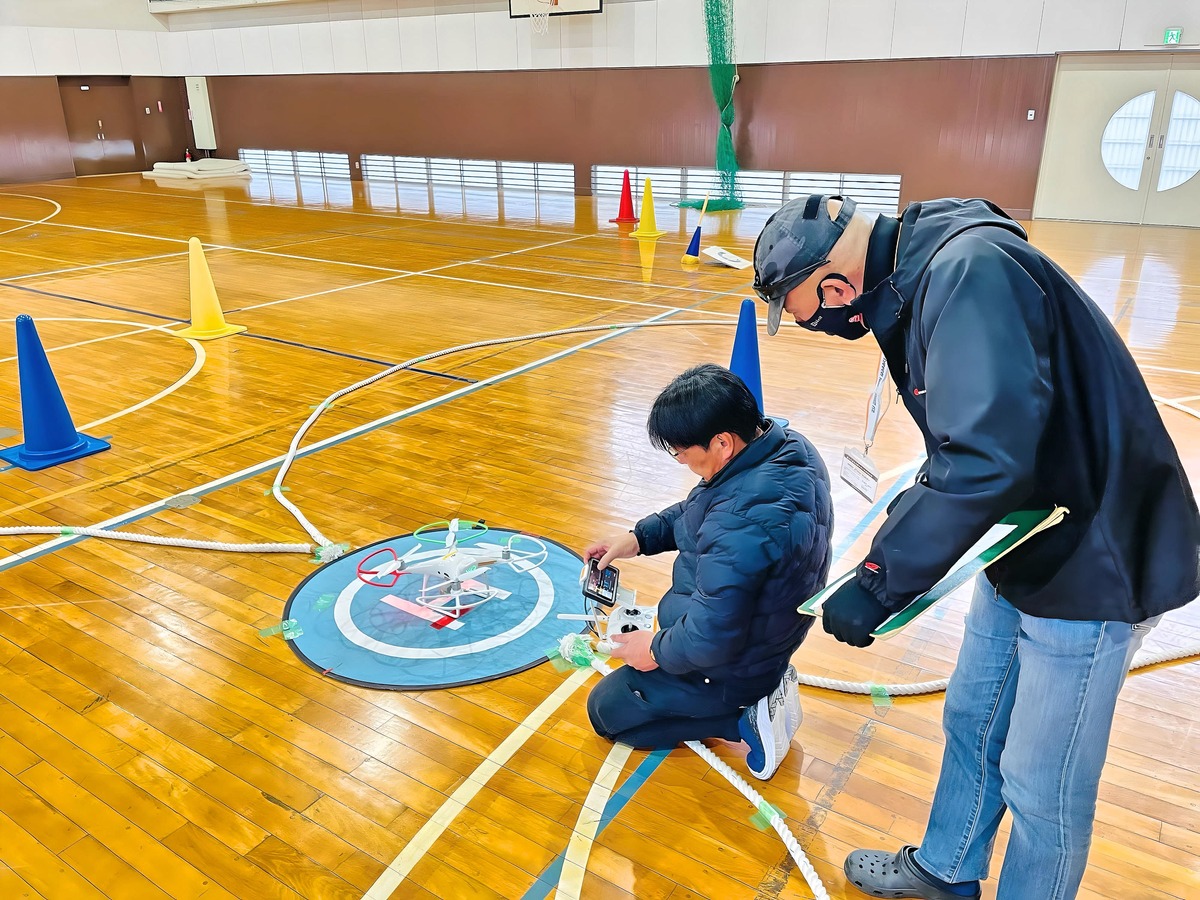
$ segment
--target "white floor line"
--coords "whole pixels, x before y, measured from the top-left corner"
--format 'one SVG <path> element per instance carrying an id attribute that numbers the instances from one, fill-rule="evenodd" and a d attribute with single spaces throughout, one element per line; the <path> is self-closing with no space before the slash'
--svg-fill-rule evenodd
<path id="1" fill-rule="evenodd" d="M 54 211 L 48 215 L 38 220 L 27 220 L 13 217 L 7 220 L 24 223 L 0 232 L 0 236 L 5 235 L 46 222 L 52 219 L 62 211 L 62 207 L 56 201 L 40 196 L 6 192 L 0 192 L 0 196 L 21 197 L 27 199 L 32 199 L 51 204 L 55 207 Z"/>
<path id="2" fill-rule="evenodd" d="M 194 340 L 184 338 L 194 351 L 195 357 L 193 364 L 188 372 L 171 385 L 154 395 L 122 410 L 78 427 L 82 431 L 86 431 L 146 407 L 169 395 L 185 385 L 201 370 L 206 360 L 206 353 L 202 345 Z M 172 335 L 171 329 L 162 325 L 146 325 L 130 331 L 116 333 L 89 340 L 47 349 L 46 353 L 73 348 L 148 332 L 159 332 Z M 37 322 L 84 322 L 102 324 L 115 324 L 135 326 L 140 324 L 131 321 L 93 318 L 87 317 L 38 317 Z M 0 359 L 0 363 L 16 360 L 16 356 Z"/>
<path id="3" fill-rule="evenodd" d="M 354 283 L 307 294 L 226 310 L 226 314 L 234 314 L 273 306 L 289 302 L 323 296 L 347 290 L 365 287 L 407 277 L 407 274 L 398 274 L 363 282 Z"/>
<path id="4" fill-rule="evenodd" d="M 590 789 L 572 832 L 565 855 L 556 894 L 557 900 L 580 900 L 583 882 L 591 849 L 598 830 L 605 806 L 613 792 L 616 782 L 634 748 L 621 744 L 614 744 Z"/>
<path id="5" fill-rule="evenodd" d="M 1139 368 L 1146 370 L 1166 372 L 1196 376 L 1200 376 L 1200 371 L 1145 364 L 1139 364 Z"/>
<path id="6" fill-rule="evenodd" d="M 369 213 L 353 210 L 323 207 L 319 208 L 300 205 L 282 205 L 269 198 L 242 200 L 148 193 L 143 191 L 55 183 L 44 186 L 74 190 L 90 190 L 133 194 L 146 198 L 174 200 L 181 199 L 204 201 L 214 200 L 219 203 L 254 206 L 292 211 L 320 212 L 351 216 L 375 218 L 396 222 L 455 227 L 511 230 L 516 229 L 550 235 L 573 235 L 577 233 L 549 228 L 534 224 L 503 225 L 464 220 L 451 220 L 425 216 L 405 215 L 399 210 L 395 213 Z M 610 240 L 626 237 L 617 227 L 607 230 L 578 236 Z M 685 247 L 690 238 L 689 234 L 666 235 L 663 239 L 664 243 Z M 615 195 L 611 195 L 614 206 L 618 199 Z M 597 221 L 598 227 L 603 227 L 603 222 Z"/>
<path id="7" fill-rule="evenodd" d="M 1200 419 L 1200 412 L 1192 408 L 1185 406 L 1178 402 L 1163 398 L 1156 395 L 1152 395 L 1152 399 L 1156 402 L 1169 407 L 1198 419 Z"/>
<path id="8" fill-rule="evenodd" d="M 553 289 L 511 285 L 499 282 L 494 282 L 440 274 L 434 274 L 435 269 L 413 274 L 433 278 L 463 283 L 504 288 L 517 291 L 550 294 L 562 297 L 659 309 L 678 310 L 683 308 L 666 304 L 581 294 Z M 720 317 L 738 318 L 738 313 L 733 313 L 705 310 L 705 314 Z M 729 296 L 730 292 L 726 291 L 723 296 Z M 720 292 L 712 292 L 717 297 Z"/>
<path id="9" fill-rule="evenodd" d="M 723 294 L 728 292 L 710 289 L 672 285 L 628 279 L 607 278 L 603 276 L 589 275 L 517 266 L 509 266 L 498 263 L 485 263 L 477 264 L 491 268 L 544 274 L 559 277 L 566 277 L 622 284 L 640 287 L 654 288 L 693 293 Z"/>
<path id="10" fill-rule="evenodd" d="M 1182 397 L 1171 398 L 1171 402 L 1178 403 L 1188 403 L 1200 400 L 1200 394 L 1195 394 Z"/>
<path id="11" fill-rule="evenodd" d="M 22 275 L 11 276 L 0 279 L 0 283 L 19 281 L 19 280 L 65 274 L 99 268 L 124 265 L 141 262 L 165 259 L 186 255 L 189 251 L 177 251 L 177 252 L 91 264 Z"/>
<path id="12" fill-rule="evenodd" d="M 609 340 L 623 333 L 638 331 L 637 326 L 631 325 L 624 328 L 617 327 L 596 337 L 457 389 L 320 440 L 301 448 L 295 458 L 303 458 L 424 411 L 478 391 L 491 385 L 522 374 Z M 279 455 L 200 485 L 195 485 L 171 497 L 161 499 L 113 517 L 95 526 L 101 528 L 112 528 L 167 508 L 167 501 L 186 495 L 204 494 L 278 468 L 285 456 Z M 15 567 L 31 557 L 37 557 L 82 540 L 83 536 L 62 536 L 46 541 L 0 559 L 0 572 Z M 665 313 L 647 321 L 655 321 L 670 314 Z"/>
<path id="13" fill-rule="evenodd" d="M 592 669 L 577 669 L 565 680 L 540 704 L 489 754 L 451 795 L 405 846 L 364 895 L 364 900 L 387 900 L 402 883 L 450 824 L 475 796 L 541 726 L 592 674 Z"/>

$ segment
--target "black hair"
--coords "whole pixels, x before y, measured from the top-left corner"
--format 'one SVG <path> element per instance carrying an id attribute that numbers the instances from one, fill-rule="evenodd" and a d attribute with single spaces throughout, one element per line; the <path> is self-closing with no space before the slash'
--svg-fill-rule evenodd
<path id="1" fill-rule="evenodd" d="M 717 434 L 728 432 L 736 435 L 749 444 L 754 438 L 763 418 L 756 399 L 744 382 L 730 370 L 712 363 L 694 367 L 677 376 L 659 395 L 653 403 L 647 422 L 647 428 L 651 443 L 663 451 L 694 446 L 707 446 Z"/>

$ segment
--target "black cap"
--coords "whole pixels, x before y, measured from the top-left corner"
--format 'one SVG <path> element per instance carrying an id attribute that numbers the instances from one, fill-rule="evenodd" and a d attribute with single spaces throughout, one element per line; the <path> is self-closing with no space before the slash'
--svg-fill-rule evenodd
<path id="1" fill-rule="evenodd" d="M 844 231 L 854 213 L 857 204 L 851 199 L 840 196 L 812 194 L 790 200 L 769 218 L 757 240 L 754 251 L 755 291 L 762 300 L 768 303 L 768 334 L 773 335 L 777 332 L 787 294 L 827 262 L 829 253 Z M 841 200 L 842 204 L 835 220 L 830 218 L 827 206 L 830 200 Z"/>

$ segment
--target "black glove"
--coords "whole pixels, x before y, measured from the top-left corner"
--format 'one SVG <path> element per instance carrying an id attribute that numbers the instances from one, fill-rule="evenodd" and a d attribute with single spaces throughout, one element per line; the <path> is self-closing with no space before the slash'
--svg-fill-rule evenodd
<path id="1" fill-rule="evenodd" d="M 824 630 L 840 641 L 856 647 L 868 647 L 874 640 L 871 634 L 891 613 L 878 601 L 875 596 L 860 585 L 858 578 L 854 577 L 839 588 L 824 602 L 822 613 Z"/>

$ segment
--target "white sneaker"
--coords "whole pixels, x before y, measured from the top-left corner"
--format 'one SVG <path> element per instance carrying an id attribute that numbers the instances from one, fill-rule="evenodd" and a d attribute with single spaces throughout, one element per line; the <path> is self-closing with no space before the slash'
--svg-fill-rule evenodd
<path id="1" fill-rule="evenodd" d="M 798 679 L 794 667 L 790 666 L 775 690 L 744 711 L 739 722 L 739 733 L 751 748 L 746 760 L 750 773 L 759 780 L 768 780 L 773 776 L 790 748 L 791 741 L 797 730 L 802 716 L 797 689 Z"/>

